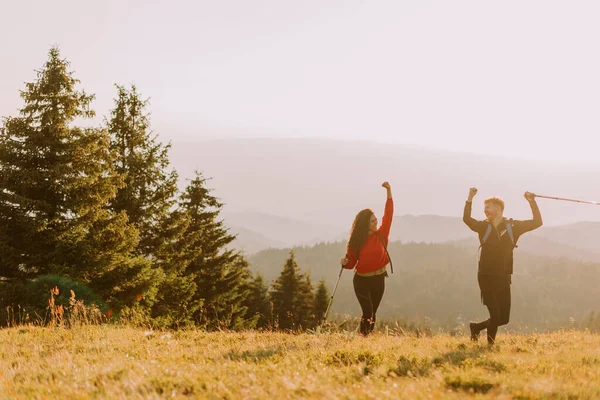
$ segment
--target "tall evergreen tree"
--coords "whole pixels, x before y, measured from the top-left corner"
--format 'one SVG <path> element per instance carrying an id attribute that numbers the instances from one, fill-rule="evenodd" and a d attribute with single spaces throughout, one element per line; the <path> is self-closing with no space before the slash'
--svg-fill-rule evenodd
<path id="1" fill-rule="evenodd" d="M 313 289 L 308 275 L 301 274 L 298 266 L 295 260 L 295 256 L 292 249 L 289 257 L 283 267 L 281 274 L 274 283 L 271 293 L 271 298 L 273 303 L 274 315 L 277 320 L 280 329 L 287 330 L 305 329 L 311 327 L 313 324 L 311 316 L 313 309 Z"/>
<path id="2" fill-rule="evenodd" d="M 193 275 L 197 288 L 194 299 L 202 301 L 203 305 L 202 309 L 195 313 L 196 322 L 200 325 L 209 328 L 224 327 L 234 329 L 245 327 L 244 317 L 248 311 L 243 302 L 248 293 L 247 281 L 250 277 L 248 264 L 241 254 L 227 247 L 236 237 L 229 234 L 219 217 L 223 204 L 211 194 L 211 190 L 207 188 L 206 179 L 197 171 L 195 175 L 181 197 L 181 206 L 191 220 L 186 235 L 200 235 L 198 246 L 201 250 L 187 268 L 186 275 Z"/>
<path id="3" fill-rule="evenodd" d="M 270 307 L 271 304 L 268 289 L 261 274 L 256 274 L 253 279 L 249 280 L 248 285 L 248 294 L 244 303 L 247 308 L 246 318 L 253 327 L 260 329 L 270 326 L 272 318 Z"/>
<path id="4" fill-rule="evenodd" d="M 183 326 L 189 326 L 194 324 L 193 316 L 202 306 L 203 301 L 196 296 L 197 288 L 194 275 L 188 273 L 188 266 L 202 253 L 201 244 L 201 232 L 189 232 L 190 219 L 184 211 L 177 209 L 170 212 L 167 218 L 163 219 L 160 229 L 161 235 L 170 239 L 161 241 L 162 245 L 156 253 L 155 265 L 165 273 L 165 278 L 159 289 L 157 302 L 152 311 L 152 316 L 159 325 L 176 328 Z"/>
<path id="5" fill-rule="evenodd" d="M 114 154 L 116 171 L 124 177 L 124 184 L 110 204 L 115 211 L 125 211 L 130 221 L 140 231 L 140 240 L 137 253 L 147 256 L 155 257 L 163 242 L 171 239 L 160 229 L 164 227 L 164 219 L 173 219 L 174 215 L 169 215 L 177 201 L 177 185 L 178 175 L 170 166 L 168 155 L 170 144 L 164 145 L 158 141 L 157 135 L 151 133 L 149 115 L 146 110 L 149 100 L 142 99 L 135 86 L 130 89 L 116 85 L 118 94 L 107 126 L 111 136 L 111 149 Z"/>
<path id="6" fill-rule="evenodd" d="M 330 295 L 325 281 L 321 280 L 318 284 L 315 295 L 314 299 L 313 308 L 313 313 L 315 325 L 318 325 L 322 322 L 326 312 L 329 301 L 329 297 Z"/>
<path id="7" fill-rule="evenodd" d="M 147 293 L 145 302 L 151 302 L 153 281 L 156 277 L 144 259 L 132 257 L 131 252 L 137 242 L 137 230 L 128 224 L 125 213 L 113 213 L 106 207 L 122 183 L 122 179 L 114 169 L 108 134 L 100 129 L 75 127 L 74 121 L 93 117 L 94 113 L 90 106 L 93 96 L 75 88 L 79 82 L 68 69 L 69 63 L 60 57 L 58 48 L 51 48 L 47 62 L 37 73 L 37 80 L 27 84 L 21 95 L 25 104 L 18 117 L 6 118 L 0 134 L 0 165 L 1 177 L 0 204 L 0 241 L 0 269 L 5 277 L 26 279 L 45 274 L 63 275 L 88 284 L 106 299 L 120 306 L 134 303 L 136 294 Z M 127 279 L 105 285 L 110 274 Z"/>
<path id="8" fill-rule="evenodd" d="M 142 99 L 134 85 L 129 89 L 117 85 L 117 96 L 108 125 L 111 136 L 111 149 L 114 153 L 116 170 L 124 177 L 124 183 L 111 203 L 112 210 L 126 212 L 130 222 L 140 231 L 140 240 L 137 252 L 152 261 L 152 266 L 159 272 L 164 274 L 164 279 L 160 284 L 157 295 L 158 299 L 151 312 L 157 324 L 174 327 L 192 323 L 192 316 L 200 307 L 202 301 L 193 298 L 197 288 L 193 275 L 186 275 L 186 269 L 195 258 L 202 245 L 198 243 L 198 232 L 189 232 L 190 218 L 187 213 L 178 209 L 177 204 L 178 191 L 177 186 L 178 175 L 170 166 L 168 154 L 171 145 L 163 145 L 151 131 L 149 116 L 147 110 L 148 100 Z"/>

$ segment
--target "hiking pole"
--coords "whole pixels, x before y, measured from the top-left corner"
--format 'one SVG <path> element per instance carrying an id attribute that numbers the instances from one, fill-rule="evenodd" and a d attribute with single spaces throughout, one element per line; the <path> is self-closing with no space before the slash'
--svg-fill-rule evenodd
<path id="1" fill-rule="evenodd" d="M 340 271 L 334 290 L 330 298 L 330 299 L 326 312 L 324 316 L 323 323 L 327 320 L 328 315 L 333 302 L 334 297 L 341 278 L 342 273 L 344 269 L 343 265 L 342 264 Z"/>
<path id="2" fill-rule="evenodd" d="M 536 193 L 535 197 L 555 200 L 573 202 L 587 204 L 595 205 L 599 205 L 600 207 L 600 202 L 596 202 L 579 200 L 571 199 L 556 197 L 537 195 Z"/>

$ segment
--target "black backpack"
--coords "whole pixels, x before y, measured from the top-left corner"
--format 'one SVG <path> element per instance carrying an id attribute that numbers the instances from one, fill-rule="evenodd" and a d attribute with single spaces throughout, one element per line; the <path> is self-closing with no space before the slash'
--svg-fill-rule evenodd
<path id="1" fill-rule="evenodd" d="M 518 247 L 515 242 L 514 234 L 512 229 L 512 225 L 510 220 L 506 220 L 506 229 L 514 248 Z M 483 246 L 489 237 L 491 233 L 493 228 L 491 223 L 488 223 L 488 226 L 483 238 L 481 239 L 481 243 L 480 248 Z"/>

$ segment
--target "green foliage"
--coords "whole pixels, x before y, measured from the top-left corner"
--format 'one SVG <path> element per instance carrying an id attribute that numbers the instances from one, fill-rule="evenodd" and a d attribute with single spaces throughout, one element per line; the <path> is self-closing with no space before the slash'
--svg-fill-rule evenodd
<path id="1" fill-rule="evenodd" d="M 127 216 L 123 213 L 113 212 L 105 207 L 122 185 L 122 178 L 113 167 L 114 160 L 108 134 L 100 129 L 76 127 L 75 122 L 94 116 L 91 104 L 93 97 L 76 88 L 79 82 L 68 69 L 69 63 L 61 58 L 57 48 L 51 48 L 48 60 L 33 83 L 28 83 L 21 95 L 25 103 L 18 116 L 5 119 L 0 136 L 0 165 L 2 190 L 0 194 L 0 260 L 2 275 L 12 280 L 32 278 L 48 274 L 63 276 L 88 284 L 96 293 L 116 307 L 131 303 L 136 299 L 129 292 L 139 293 L 150 287 L 159 275 L 149 271 L 145 260 L 133 257 L 131 253 L 138 240 L 136 229 L 127 223 Z M 147 303 L 153 303 L 151 290 L 145 297 Z M 114 276 L 120 280 L 115 283 Z"/>
<path id="2" fill-rule="evenodd" d="M 250 324 L 254 323 L 254 327 L 259 329 L 264 328 L 271 327 L 272 325 L 271 304 L 267 287 L 261 274 L 256 274 L 253 279 L 249 280 L 248 285 L 248 294 L 244 303 L 247 308 L 246 318 Z"/>
<path id="3" fill-rule="evenodd" d="M 209 328 L 241 329 L 255 326 L 259 321 L 258 316 L 248 316 L 248 308 L 254 306 L 246 299 L 252 288 L 257 296 L 255 310 L 264 309 L 258 286 L 251 287 L 248 264 L 241 255 L 228 247 L 234 239 L 219 219 L 221 204 L 206 187 L 206 180 L 198 172 L 184 193 L 180 195 L 177 186 L 178 175 L 170 166 L 168 155 L 169 145 L 161 144 L 151 130 L 146 100 L 141 97 L 135 86 L 128 88 L 117 86 L 117 98 L 106 124 L 107 130 L 77 127 L 80 122 L 95 115 L 90 105 L 94 97 L 77 88 L 79 82 L 68 69 L 69 63 L 60 57 L 58 49 L 51 48 L 48 60 L 33 83 L 29 83 L 21 94 L 25 104 L 18 117 L 6 118 L 0 132 L 0 283 L 6 289 L 0 296 L 0 306 L 15 304 L 35 304 L 36 310 L 40 307 L 38 297 L 47 290 L 45 274 L 72 280 L 64 287 L 73 287 L 77 281 L 91 290 L 116 313 L 142 321 L 165 327 L 178 327 L 196 324 Z M 35 299 L 24 299 L 14 288 L 26 288 Z M 38 277 L 30 286 L 26 281 Z"/>
<path id="4" fill-rule="evenodd" d="M 274 283 L 270 294 L 273 305 L 273 312 L 279 328 L 285 330 L 300 330 L 310 328 L 314 325 L 314 320 L 311 315 L 313 310 L 313 300 L 314 298 L 312 285 L 310 281 L 310 276 L 299 273 L 299 268 L 295 260 L 293 251 L 291 251 L 289 257 L 284 265 L 279 277 Z"/>
<path id="5" fill-rule="evenodd" d="M 96 305 L 102 312 L 106 312 L 109 308 L 97 294 L 84 284 L 65 277 L 53 275 L 43 275 L 29 282 L 25 286 L 22 299 L 19 303 L 23 308 L 32 315 L 41 315 L 47 323 L 49 319 L 48 314 L 49 310 L 48 303 L 51 288 L 58 287 L 58 294 L 53 296 L 55 305 L 68 309 L 70 304 L 71 292 L 72 291 L 76 299 L 83 302 L 84 306 L 89 306 Z"/>
<path id="6" fill-rule="evenodd" d="M 330 296 L 325 280 L 320 280 L 317 286 L 313 304 L 313 316 L 316 326 L 322 322 L 325 315 L 330 298 Z"/>
<path id="7" fill-rule="evenodd" d="M 178 174 L 170 166 L 168 155 L 170 145 L 164 145 L 158 141 L 157 135 L 152 133 L 150 126 L 149 115 L 146 110 L 149 101 L 142 99 L 134 85 L 129 89 L 117 85 L 117 96 L 108 125 L 110 136 L 110 147 L 113 154 L 116 171 L 123 177 L 124 183 L 110 203 L 111 209 L 117 212 L 125 211 L 129 220 L 138 230 L 140 237 L 137 253 L 147 256 L 156 256 L 161 245 L 171 239 L 161 224 L 169 215 L 176 201 Z"/>
<path id="8" fill-rule="evenodd" d="M 247 283 L 250 278 L 248 263 L 240 253 L 228 248 L 235 237 L 228 232 L 219 216 L 222 204 L 207 187 L 207 180 L 197 171 L 180 198 L 180 207 L 190 221 L 183 236 L 192 241 L 188 246 L 190 261 L 182 274 L 192 277 L 197 288 L 191 300 L 203 304 L 193 315 L 196 324 L 209 329 L 223 328 L 232 329 L 246 328 L 254 322 L 246 320 L 248 306 L 244 303 L 249 291 Z"/>
<path id="9" fill-rule="evenodd" d="M 382 325 L 386 319 L 399 319 L 432 327 L 462 332 L 470 320 L 479 320 L 487 317 L 487 310 L 481 303 L 477 277 L 477 245 L 467 248 L 450 243 L 446 244 L 406 243 L 393 242 L 388 246 L 396 270 L 386 281 L 386 289 L 378 313 L 378 325 Z M 521 330 L 570 328 L 574 327 L 595 329 L 597 317 L 590 317 L 600 295 L 600 264 L 588 263 L 567 259 L 558 259 L 528 254 L 523 246 L 515 251 L 515 270 L 512 287 L 512 313 L 509 328 Z M 326 281 L 329 287 L 334 287 L 339 271 L 339 259 L 344 253 L 345 242 L 323 243 L 315 246 L 293 248 L 294 254 L 302 272 Z M 329 320 L 341 319 L 343 315 L 360 316 L 360 309 L 352 285 L 352 271 L 344 271 L 335 297 Z M 276 278 L 289 253 L 290 249 L 270 249 L 250 256 L 249 261 L 253 270 L 261 273 L 267 281 Z M 568 323 L 572 316 L 574 323 Z"/>
<path id="10" fill-rule="evenodd" d="M 0 290 L 3 294 L 0 300 L 9 308 L 11 315 L 10 320 L 8 313 L 0 317 L 0 325 L 6 325 L 26 323 L 45 324 L 50 322 L 50 313 L 49 300 L 52 296 L 54 306 L 61 306 L 68 312 L 72 306 L 71 302 L 73 298 L 87 307 L 94 306 L 105 314 L 109 309 L 108 305 L 88 286 L 80 282 L 65 277 L 54 275 L 43 275 L 29 281 L 16 281 L 9 284 L 0 285 Z M 58 288 L 58 293 L 51 296 L 50 292 L 54 288 Z"/>

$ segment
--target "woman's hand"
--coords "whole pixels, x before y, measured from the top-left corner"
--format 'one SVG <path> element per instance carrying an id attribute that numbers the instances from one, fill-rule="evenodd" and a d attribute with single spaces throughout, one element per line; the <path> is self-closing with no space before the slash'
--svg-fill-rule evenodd
<path id="1" fill-rule="evenodd" d="M 387 196 L 390 200 L 392 198 L 391 185 L 387 181 L 383 183 L 382 186 L 383 187 L 387 190 Z"/>
<path id="2" fill-rule="evenodd" d="M 345 258 L 342 258 L 340 262 L 342 266 L 346 266 L 349 262 L 349 261 L 348 257 L 343 257 Z"/>

